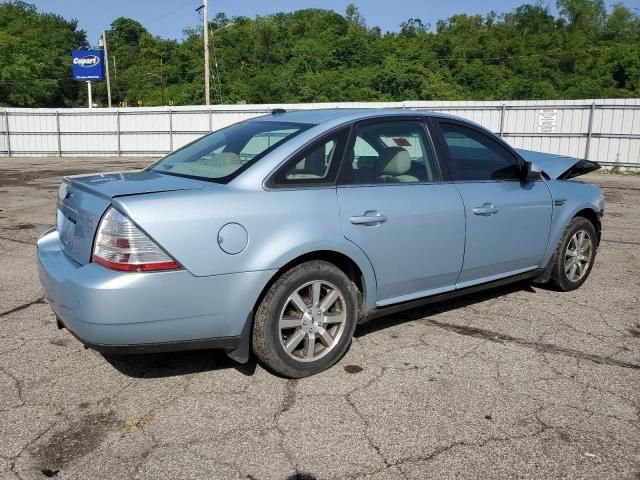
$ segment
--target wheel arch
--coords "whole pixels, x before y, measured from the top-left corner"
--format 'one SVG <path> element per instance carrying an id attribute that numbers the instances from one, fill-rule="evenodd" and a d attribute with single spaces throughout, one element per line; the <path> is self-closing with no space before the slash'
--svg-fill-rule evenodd
<path id="1" fill-rule="evenodd" d="M 359 290 L 359 301 L 358 310 L 361 318 L 375 306 L 375 299 L 376 283 L 374 271 L 367 257 L 362 254 L 363 258 L 359 258 L 351 252 L 347 253 L 333 248 L 319 248 L 317 249 L 309 249 L 284 258 L 279 262 L 281 266 L 276 270 L 262 290 L 255 303 L 253 311 L 255 312 L 267 291 L 282 274 L 295 266 L 308 261 L 321 260 L 332 264 L 339 268 L 349 277 Z"/>
<path id="2" fill-rule="evenodd" d="M 359 320 L 375 307 L 376 278 L 373 268 L 365 254 L 357 249 L 354 244 L 352 252 L 347 252 L 332 248 L 308 248 L 302 251 L 297 249 L 279 260 L 278 265 L 256 299 L 243 328 L 238 348 L 232 351 L 227 351 L 228 356 L 241 363 L 246 363 L 250 355 L 250 344 L 254 323 L 254 315 L 262 300 L 271 287 L 284 272 L 293 267 L 307 261 L 316 260 L 323 260 L 333 264 L 345 272 L 360 290 L 359 301 Z"/>
<path id="3" fill-rule="evenodd" d="M 595 209 L 590 207 L 586 207 L 576 212 L 572 218 L 581 217 L 585 218 L 593 224 L 596 231 L 597 237 L 597 244 L 599 245 L 601 238 L 601 220 L 600 215 Z"/>
<path id="4" fill-rule="evenodd" d="M 557 223 L 552 228 L 550 239 L 545 257 L 541 265 L 545 271 L 534 281 L 537 283 L 545 283 L 549 280 L 551 273 L 554 257 L 558 243 L 562 240 L 562 235 L 568 225 L 574 218 L 579 217 L 585 218 L 591 222 L 596 230 L 597 234 L 597 246 L 600 242 L 601 232 L 601 223 L 599 210 L 593 205 L 589 203 L 578 206 L 571 211 L 566 212 L 562 215 Z"/>

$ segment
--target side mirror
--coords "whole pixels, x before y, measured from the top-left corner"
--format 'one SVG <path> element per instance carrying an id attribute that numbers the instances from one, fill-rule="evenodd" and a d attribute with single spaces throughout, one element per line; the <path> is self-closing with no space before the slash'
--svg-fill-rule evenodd
<path id="1" fill-rule="evenodd" d="M 523 169 L 522 176 L 522 181 L 534 181 L 539 180 L 542 176 L 541 170 L 536 166 L 527 160 Z"/>

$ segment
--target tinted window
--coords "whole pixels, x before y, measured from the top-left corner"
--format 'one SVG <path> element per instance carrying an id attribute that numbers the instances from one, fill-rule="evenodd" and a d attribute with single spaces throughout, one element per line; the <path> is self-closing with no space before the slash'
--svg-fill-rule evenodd
<path id="1" fill-rule="evenodd" d="M 240 151 L 239 155 L 241 159 L 250 160 L 275 144 L 279 143 L 287 137 L 296 132 L 296 128 L 288 128 L 284 129 L 269 130 L 258 133 L 250 138 L 249 140 Z"/>
<path id="2" fill-rule="evenodd" d="M 447 145 L 453 162 L 454 178 L 461 181 L 470 180 L 514 180 L 520 178 L 520 168 L 515 157 L 497 141 L 473 129 L 455 124 L 440 122 L 440 127 Z"/>
<path id="3" fill-rule="evenodd" d="M 251 121 L 233 125 L 214 132 L 172 153 L 149 168 L 166 173 L 213 180 L 223 180 L 231 177 L 243 167 L 259 158 L 272 148 L 311 126 L 281 122 L 267 122 Z"/>
<path id="4" fill-rule="evenodd" d="M 280 171 L 274 176 L 274 183 L 280 185 L 293 185 L 320 184 L 333 183 L 336 178 L 340 160 L 349 131 L 345 129 L 315 143 L 296 156 Z"/>
<path id="5" fill-rule="evenodd" d="M 423 123 L 418 121 L 398 121 L 364 125 L 357 127 L 355 140 L 348 157 L 349 161 L 350 171 L 345 177 L 346 183 L 364 184 L 387 183 L 411 183 L 440 181 L 441 177 L 431 144 L 425 133 Z"/>

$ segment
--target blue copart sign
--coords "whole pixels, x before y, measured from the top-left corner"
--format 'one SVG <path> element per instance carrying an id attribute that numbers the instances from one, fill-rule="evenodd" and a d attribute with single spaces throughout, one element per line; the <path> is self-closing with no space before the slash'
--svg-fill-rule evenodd
<path id="1" fill-rule="evenodd" d="M 72 53 L 73 77 L 76 80 L 104 80 L 104 57 L 103 50 L 74 50 Z"/>

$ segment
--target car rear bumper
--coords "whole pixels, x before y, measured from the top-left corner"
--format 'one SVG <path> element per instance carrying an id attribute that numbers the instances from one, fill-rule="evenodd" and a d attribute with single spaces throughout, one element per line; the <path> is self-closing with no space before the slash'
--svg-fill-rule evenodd
<path id="1" fill-rule="evenodd" d="M 126 344 L 112 344 L 94 343 L 78 335 L 74 330 L 67 328 L 61 318 L 57 316 L 57 322 L 60 329 L 65 328 L 86 347 L 105 354 L 129 354 L 158 353 L 193 350 L 208 349 L 223 349 L 227 351 L 232 351 L 241 346 L 242 336 L 237 336 L 192 340 L 173 341 L 154 343 Z"/>
<path id="2" fill-rule="evenodd" d="M 113 271 L 94 263 L 80 265 L 63 253 L 57 230 L 51 229 L 41 236 L 37 244 L 39 276 L 47 300 L 62 325 L 87 346 L 102 352 L 135 353 L 184 350 L 207 348 L 223 348 L 231 351 L 240 344 L 246 323 L 250 320 L 254 303 L 274 271 L 247 272 L 224 275 L 197 277 L 185 270 L 147 273 Z"/>

